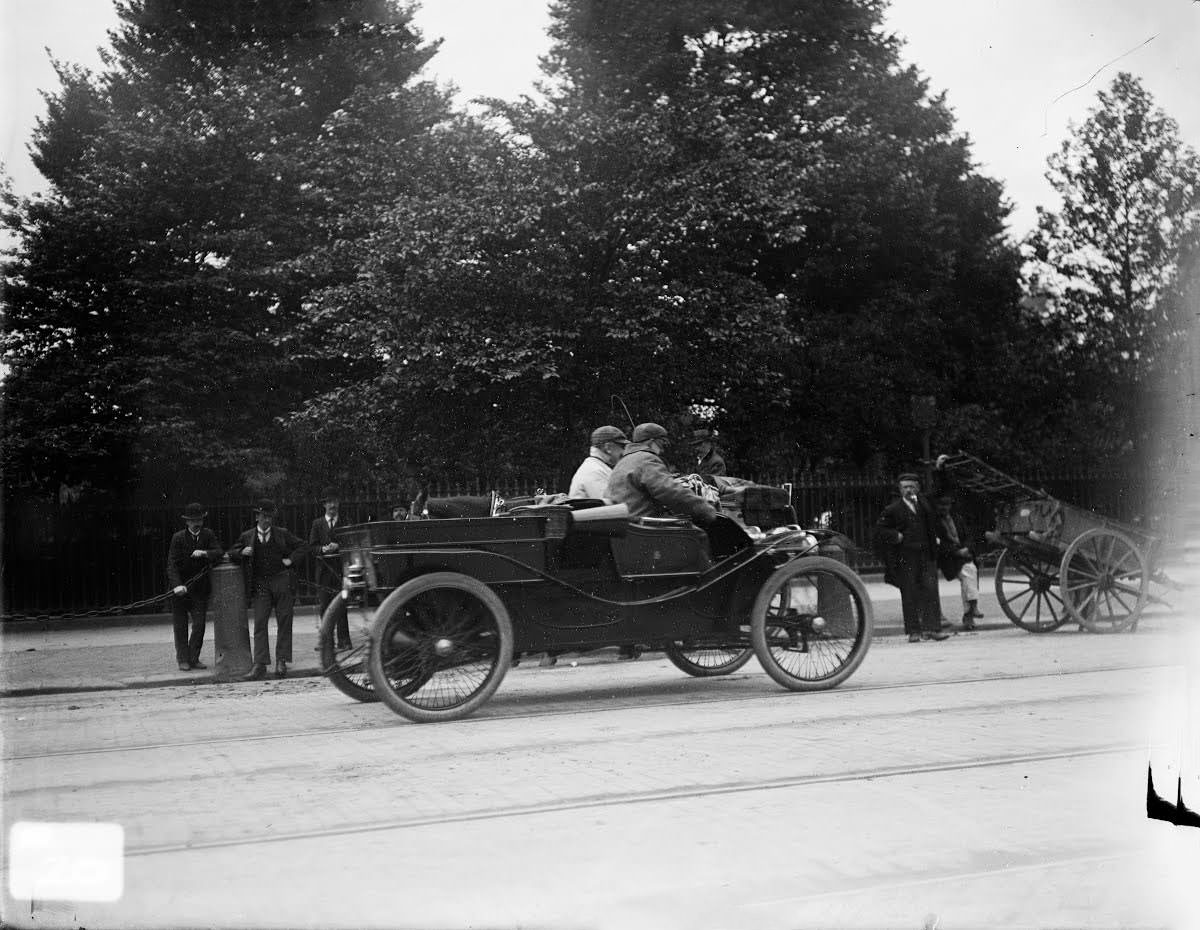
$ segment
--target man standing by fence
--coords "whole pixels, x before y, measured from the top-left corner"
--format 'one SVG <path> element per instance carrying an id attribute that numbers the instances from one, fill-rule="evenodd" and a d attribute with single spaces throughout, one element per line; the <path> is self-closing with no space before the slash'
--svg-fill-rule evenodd
<path id="1" fill-rule="evenodd" d="M 316 581 L 318 592 L 318 626 L 330 602 L 340 589 L 342 580 L 341 559 L 334 533 L 340 522 L 340 494 L 334 487 L 327 487 L 323 492 L 320 501 L 324 509 L 324 515 L 315 519 L 311 525 L 308 540 L 309 549 L 316 555 L 317 568 Z M 348 618 L 343 610 L 340 617 L 336 635 L 338 649 L 349 648 L 350 640 Z"/>
<path id="2" fill-rule="evenodd" d="M 885 508 L 876 526 L 876 541 L 877 553 L 885 565 L 885 581 L 898 587 L 901 593 L 904 628 L 910 642 L 946 640 L 948 636 L 940 631 L 941 621 L 940 598 L 937 577 L 937 558 L 939 547 L 936 513 L 926 497 L 920 494 L 920 478 L 914 473 L 904 473 L 897 477 L 901 498 Z"/>
<path id="3" fill-rule="evenodd" d="M 306 542 L 283 528 L 273 526 L 276 509 L 273 501 L 263 498 L 255 508 L 256 526 L 243 532 L 229 554 L 232 560 L 241 563 L 246 587 L 247 598 L 253 609 L 254 618 L 252 667 L 245 680 L 264 679 L 270 660 L 268 621 L 271 611 L 275 610 L 277 626 L 275 677 L 286 678 L 288 663 L 292 662 L 292 629 L 294 605 L 297 591 L 297 577 L 293 568 L 302 561 L 307 551 Z"/>
<path id="4" fill-rule="evenodd" d="M 172 608 L 176 657 L 179 671 L 207 668 L 200 660 L 206 625 L 206 614 L 211 588 L 211 566 L 222 559 L 223 551 L 213 531 L 202 526 L 206 513 L 200 503 L 193 502 L 186 506 L 182 515 L 186 528 L 174 534 L 170 542 L 167 561 L 168 582 L 173 587 Z M 189 614 L 191 621 L 190 637 L 188 630 Z"/>

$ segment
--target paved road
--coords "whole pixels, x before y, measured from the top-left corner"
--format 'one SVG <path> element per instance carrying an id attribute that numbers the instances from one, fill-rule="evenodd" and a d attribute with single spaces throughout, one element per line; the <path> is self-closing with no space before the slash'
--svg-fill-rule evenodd
<path id="1" fill-rule="evenodd" d="M 1193 890 L 1200 867 L 1200 833 L 1147 821 L 1143 812 L 1147 756 L 1177 748 L 1180 665 L 1198 653 L 1193 621 L 1182 618 L 1129 635 L 1027 635 L 1015 629 L 914 646 L 895 638 L 877 641 L 860 671 L 840 690 L 800 695 L 780 691 L 755 665 L 725 679 L 689 680 L 660 658 L 633 663 L 515 669 L 483 711 L 468 720 L 418 727 L 377 706 L 351 703 L 319 679 L 11 698 L 3 701 L 6 831 L 14 821 L 111 821 L 124 827 L 124 895 L 117 903 L 28 902 L 5 896 L 5 920 L 17 926 L 491 927 L 754 928 L 837 926 L 1200 926 Z"/>

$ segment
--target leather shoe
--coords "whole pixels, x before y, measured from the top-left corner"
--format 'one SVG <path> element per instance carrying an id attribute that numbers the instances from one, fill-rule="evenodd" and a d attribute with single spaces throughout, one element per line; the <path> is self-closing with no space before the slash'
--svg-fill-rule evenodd
<path id="1" fill-rule="evenodd" d="M 180 671 L 189 671 L 191 668 L 190 664 L 185 662 L 178 663 L 178 667 Z"/>
<path id="2" fill-rule="evenodd" d="M 963 616 L 962 627 L 963 632 L 976 632 L 976 627 L 973 616 L 969 614 Z"/>
<path id="3" fill-rule="evenodd" d="M 252 665 L 250 672 L 243 676 L 243 680 L 250 681 L 261 680 L 265 678 L 266 672 L 266 666 L 263 664 L 257 664 Z"/>
<path id="4" fill-rule="evenodd" d="M 190 662 L 190 669 L 206 669 L 209 667 L 204 663 L 197 660 Z"/>
<path id="5" fill-rule="evenodd" d="M 908 643 L 918 643 L 922 641 L 922 636 L 918 633 L 913 633 L 908 635 Z"/>
<path id="6" fill-rule="evenodd" d="M 619 652 L 619 659 L 624 660 L 637 660 L 642 654 L 642 650 L 640 646 L 621 646 Z"/>
<path id="7" fill-rule="evenodd" d="M 281 661 L 277 661 L 275 667 L 275 677 L 278 679 L 283 679 L 287 677 L 287 666 L 285 662 Z"/>
<path id="8" fill-rule="evenodd" d="M 939 631 L 934 632 L 927 632 L 922 634 L 922 639 L 928 641 L 943 641 L 949 638 L 949 634 Z"/>

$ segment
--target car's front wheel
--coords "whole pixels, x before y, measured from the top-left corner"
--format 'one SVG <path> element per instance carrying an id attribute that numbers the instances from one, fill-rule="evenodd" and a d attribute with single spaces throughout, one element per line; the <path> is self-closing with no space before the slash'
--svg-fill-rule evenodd
<path id="1" fill-rule="evenodd" d="M 485 703 L 497 689 L 512 662 L 513 636 L 509 614 L 499 597 L 482 582 L 460 573 L 440 572 L 419 576 L 399 586 L 381 603 L 371 627 L 371 643 L 368 666 L 374 687 L 381 700 L 398 714 L 418 723 L 454 719 L 469 715 Z"/>
<path id="2" fill-rule="evenodd" d="M 753 649 L 768 676 L 784 687 L 798 692 L 833 688 L 849 677 L 863 661 L 869 647 L 873 630 L 873 608 L 864 584 L 854 572 L 839 562 L 823 556 L 802 556 L 776 569 L 760 589 L 751 611 L 751 640 Z"/>

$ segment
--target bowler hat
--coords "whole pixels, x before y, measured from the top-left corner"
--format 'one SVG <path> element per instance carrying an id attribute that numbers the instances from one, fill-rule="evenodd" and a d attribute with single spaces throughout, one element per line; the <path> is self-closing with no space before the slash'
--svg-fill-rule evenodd
<path id="1" fill-rule="evenodd" d="M 339 502 L 341 496 L 337 488 L 330 486 L 326 486 L 322 491 L 318 502 L 323 504 L 330 501 Z"/>
<path id="2" fill-rule="evenodd" d="M 187 504 L 182 515 L 182 519 L 202 519 L 206 516 L 206 512 L 200 503 L 196 502 Z"/>
<path id="3" fill-rule="evenodd" d="M 622 445 L 628 444 L 629 440 L 619 428 L 609 425 L 605 425 L 595 429 L 591 434 L 589 443 L 593 446 L 599 446 L 606 442 L 615 442 Z"/>
<path id="4" fill-rule="evenodd" d="M 262 514 L 270 516 L 274 516 L 276 512 L 276 506 L 273 500 L 264 498 L 259 500 L 255 506 L 254 512 L 257 514 Z"/>
<path id="5" fill-rule="evenodd" d="M 669 439 L 669 435 L 666 429 L 658 423 L 648 422 L 637 425 L 633 433 L 633 442 L 648 442 L 654 440 L 664 441 Z"/>
<path id="6" fill-rule="evenodd" d="M 688 444 L 697 445 L 706 442 L 710 442 L 716 438 L 716 432 L 712 430 L 703 428 L 693 430 Z"/>

